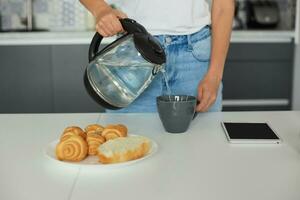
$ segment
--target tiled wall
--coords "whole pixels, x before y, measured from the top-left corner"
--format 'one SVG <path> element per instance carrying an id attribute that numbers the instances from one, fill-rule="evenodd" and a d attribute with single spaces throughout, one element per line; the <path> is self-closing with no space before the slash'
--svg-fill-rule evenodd
<path id="1" fill-rule="evenodd" d="M 76 30 L 81 31 L 79 30 L 93 29 L 93 20 L 86 10 L 79 2 L 79 0 L 32 0 L 34 3 L 34 23 L 36 28 L 41 29 L 47 29 L 55 31 Z M 27 27 L 21 23 L 20 17 L 25 19 L 26 13 L 25 5 L 27 0 L 0 0 L 0 8 L 1 24 L 0 28 L 5 29 L 24 29 Z M 295 10 L 295 4 L 296 0 L 275 0 L 280 4 L 281 16 L 282 20 L 281 21 L 278 28 L 280 29 L 289 30 L 294 28 Z M 122 0 L 106 0 L 111 3 L 122 5 Z M 243 2 L 248 0 L 237 0 Z"/>
<path id="2" fill-rule="evenodd" d="M 86 9 L 82 6 L 78 0 L 34 0 L 33 8 L 34 14 L 34 24 L 36 28 L 41 29 L 47 29 L 56 31 L 73 30 L 85 30 L 91 28 L 91 18 Z M 0 0 L 0 11 L 1 15 L 2 29 L 23 29 L 27 27 L 21 23 L 21 19 L 26 17 L 26 0 Z"/>
<path id="3" fill-rule="evenodd" d="M 20 29 L 25 28 L 25 25 L 22 25 L 20 19 L 20 17 L 24 18 L 26 15 L 26 10 L 24 5 L 24 0 L 0 0 L 0 7 L 1 19 L 1 23 L 2 29 L 7 29 L 14 26 L 15 28 Z"/>

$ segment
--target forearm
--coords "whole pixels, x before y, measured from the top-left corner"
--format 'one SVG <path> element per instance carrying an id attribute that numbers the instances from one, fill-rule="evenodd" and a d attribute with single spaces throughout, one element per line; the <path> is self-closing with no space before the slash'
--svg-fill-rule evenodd
<path id="1" fill-rule="evenodd" d="M 110 6 L 103 0 L 79 0 L 92 14 L 95 17 L 97 17 L 99 12 L 100 11 L 104 8 L 108 6 Z"/>
<path id="2" fill-rule="evenodd" d="M 217 78 L 222 79 L 224 68 L 226 58 L 230 41 L 231 34 L 232 28 L 232 24 L 234 13 L 234 0 L 213 0 L 212 5 L 212 40 L 211 59 L 209 73 L 214 74 Z"/>

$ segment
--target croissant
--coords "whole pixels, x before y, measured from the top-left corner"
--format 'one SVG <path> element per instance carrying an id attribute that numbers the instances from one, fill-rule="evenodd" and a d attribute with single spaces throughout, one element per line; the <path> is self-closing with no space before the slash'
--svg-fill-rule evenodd
<path id="1" fill-rule="evenodd" d="M 85 129 L 86 133 L 90 132 L 91 131 L 97 131 L 95 130 L 100 131 L 102 132 L 104 129 L 104 127 L 98 124 L 90 124 L 92 125 L 88 125 Z"/>
<path id="2" fill-rule="evenodd" d="M 86 139 L 86 133 L 79 127 L 75 126 L 72 126 L 68 127 L 64 130 L 62 135 L 60 139 L 62 141 L 70 137 L 71 136 L 77 135 L 78 136 L 83 137 L 81 138 Z"/>
<path id="3" fill-rule="evenodd" d="M 128 130 L 126 126 L 121 124 L 117 124 L 119 125 L 108 125 L 102 132 L 102 136 L 107 140 L 116 139 L 114 138 L 122 137 L 126 137 L 127 135 Z"/>
<path id="4" fill-rule="evenodd" d="M 86 140 L 88 144 L 88 154 L 91 155 L 97 155 L 97 151 L 98 147 L 106 141 L 104 137 L 102 136 L 100 131 L 91 131 L 87 133 L 87 138 Z"/>
<path id="5" fill-rule="evenodd" d="M 57 159 L 65 161 L 80 161 L 84 159 L 87 155 L 88 151 L 88 147 L 87 143 L 82 137 L 77 135 L 73 135 L 59 142 L 56 147 L 56 153 Z"/>

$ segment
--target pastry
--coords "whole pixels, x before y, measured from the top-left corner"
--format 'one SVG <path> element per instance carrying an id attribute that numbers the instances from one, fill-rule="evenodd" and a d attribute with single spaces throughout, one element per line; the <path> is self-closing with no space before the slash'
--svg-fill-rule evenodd
<path id="1" fill-rule="evenodd" d="M 126 126 L 121 124 L 117 124 L 119 125 L 109 125 L 106 127 L 105 128 L 102 133 L 102 136 L 105 137 L 106 140 L 109 140 L 114 139 L 120 137 L 126 137 L 127 135 L 127 131 L 128 131 Z"/>
<path id="2" fill-rule="evenodd" d="M 85 129 L 86 134 L 87 133 L 91 131 L 97 131 L 95 130 L 100 131 L 102 132 L 104 129 L 104 127 L 98 124 L 90 124 L 92 125 L 88 125 Z"/>
<path id="3" fill-rule="evenodd" d="M 102 136 L 100 131 L 99 130 L 97 131 L 89 131 L 87 134 L 87 139 L 86 139 L 88 146 L 88 154 L 91 155 L 97 155 L 97 150 L 99 146 L 105 142 L 105 138 Z"/>
<path id="4" fill-rule="evenodd" d="M 79 127 L 75 126 L 71 126 L 69 127 L 68 127 L 64 130 L 62 135 L 60 139 L 62 141 L 68 138 L 68 137 L 76 135 L 82 137 L 84 139 L 86 139 L 86 133 Z"/>
<path id="5" fill-rule="evenodd" d="M 144 156 L 149 152 L 151 145 L 151 143 L 149 139 L 142 136 L 132 136 L 130 137 L 122 137 L 111 140 L 99 146 L 98 150 L 98 154 L 99 162 L 106 164 L 122 162 L 133 160 L 140 158 Z"/>
<path id="6" fill-rule="evenodd" d="M 77 135 L 72 135 L 74 136 L 69 136 L 69 137 L 59 142 L 56 147 L 56 153 L 57 159 L 65 161 L 74 161 L 74 162 L 83 160 L 87 155 L 88 151 L 88 146 L 86 141 L 81 136 Z"/>

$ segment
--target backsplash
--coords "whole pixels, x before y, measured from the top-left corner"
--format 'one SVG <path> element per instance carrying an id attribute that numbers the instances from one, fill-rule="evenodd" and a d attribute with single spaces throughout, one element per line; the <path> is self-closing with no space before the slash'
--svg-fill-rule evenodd
<path id="1" fill-rule="evenodd" d="M 78 0 L 32 0 L 33 4 L 33 23 L 35 29 L 45 29 L 53 31 L 82 31 L 90 29 L 93 29 L 94 25 L 93 17 L 89 14 L 87 10 L 82 6 Z M 26 17 L 26 0 L 0 0 L 1 27 L 2 30 L 17 29 L 26 29 L 26 25 L 22 23 Z"/>
<path id="2" fill-rule="evenodd" d="M 51 22 L 49 23 L 52 25 L 52 29 L 57 30 L 74 30 L 72 29 L 79 30 L 84 30 L 86 27 L 85 23 L 87 11 L 86 10 L 80 3 L 78 0 L 51 0 L 53 1 L 52 8 Z"/>
<path id="3" fill-rule="evenodd" d="M 94 30 L 94 19 L 80 3 L 79 0 L 32 0 L 33 4 L 33 24 L 35 29 L 44 29 L 52 31 L 77 31 Z M 27 0 L 0 0 L 0 30 L 7 30 L 26 29 L 26 4 Z M 295 25 L 295 14 L 296 0 L 276 0 L 280 8 L 280 17 L 281 19 L 277 29 L 282 30 L 293 30 Z M 239 14 L 242 21 L 245 23 L 245 10 L 243 7 L 243 2 L 250 0 L 237 0 L 241 5 Z M 122 8 L 122 0 L 107 0 L 108 3 L 120 5 Z"/>
<path id="4" fill-rule="evenodd" d="M 13 27 L 15 29 L 22 29 L 26 28 L 26 25 L 22 24 L 22 18 L 25 18 L 26 14 L 26 10 L 24 0 L 0 0 L 0 4 L 1 24 L 1 28 L 5 30 Z"/>

